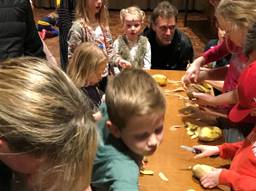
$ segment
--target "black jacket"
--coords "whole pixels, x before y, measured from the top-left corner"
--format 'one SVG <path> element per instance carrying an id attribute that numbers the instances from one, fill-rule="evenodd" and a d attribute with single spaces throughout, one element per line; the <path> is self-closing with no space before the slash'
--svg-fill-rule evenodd
<path id="1" fill-rule="evenodd" d="M 182 32 L 177 29 L 175 29 L 175 31 L 171 44 L 167 46 L 160 46 L 156 41 L 156 36 L 155 32 L 151 29 L 150 28 L 146 28 L 143 33 L 144 36 L 148 37 L 151 47 L 151 69 L 155 69 L 176 70 L 185 70 L 189 60 L 189 62 L 192 62 L 193 60 L 194 53 L 192 44 L 188 36 L 186 35 Z"/>
<path id="2" fill-rule="evenodd" d="M 43 45 L 37 31 L 34 20 L 31 6 L 29 0 L 0 0 L 0 60 L 3 59 L 22 56 L 33 56 L 45 58 L 45 55 L 43 51 Z"/>

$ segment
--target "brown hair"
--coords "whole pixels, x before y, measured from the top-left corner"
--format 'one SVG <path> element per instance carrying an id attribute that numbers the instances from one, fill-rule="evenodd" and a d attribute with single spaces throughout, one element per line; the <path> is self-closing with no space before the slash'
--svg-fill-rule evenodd
<path id="1" fill-rule="evenodd" d="M 163 1 L 159 3 L 154 9 L 151 15 L 151 24 L 156 22 L 156 21 L 158 17 L 167 18 L 175 17 L 177 20 L 178 12 L 177 8 L 170 3 L 171 2 L 165 1 Z"/>
<path id="2" fill-rule="evenodd" d="M 125 128 L 128 121 L 131 117 L 141 115 L 141 116 L 146 115 L 157 112 L 165 111 L 166 105 L 165 99 L 159 87 L 153 78 L 147 73 L 144 70 L 132 68 L 134 69 L 126 69 L 123 71 L 112 80 L 110 80 L 106 90 L 106 103 L 110 121 L 114 124 L 120 129 Z"/>

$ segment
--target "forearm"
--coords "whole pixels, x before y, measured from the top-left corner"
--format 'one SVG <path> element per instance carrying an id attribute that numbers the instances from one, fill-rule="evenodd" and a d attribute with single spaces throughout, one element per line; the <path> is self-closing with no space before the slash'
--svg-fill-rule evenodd
<path id="1" fill-rule="evenodd" d="M 243 175 L 238 173 L 238 172 L 231 170 L 223 170 L 220 175 L 219 182 L 220 185 L 226 185 L 232 188 L 232 190 L 247 191 L 254 191 L 256 190 L 256 186 L 255 181 L 256 183 L 256 178 L 254 177 Z M 249 172 L 249 169 L 248 170 Z"/>
<path id="2" fill-rule="evenodd" d="M 219 94 L 221 95 L 215 96 L 215 97 L 214 101 L 215 105 L 228 105 L 237 103 L 237 99 L 236 92 L 234 89 L 234 91 L 230 91 L 225 93 Z"/>
<path id="3" fill-rule="evenodd" d="M 219 68 L 208 70 L 207 72 L 207 76 L 205 80 L 214 80 L 219 81 L 217 80 L 221 81 L 224 80 L 228 69 L 228 66 L 224 66 Z"/>

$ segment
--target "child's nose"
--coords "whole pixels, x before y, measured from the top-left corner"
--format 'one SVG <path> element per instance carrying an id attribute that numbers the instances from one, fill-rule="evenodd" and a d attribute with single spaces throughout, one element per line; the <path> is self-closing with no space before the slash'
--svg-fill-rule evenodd
<path id="1" fill-rule="evenodd" d="M 154 134 L 152 134 L 149 138 L 148 142 L 148 146 L 153 147 L 153 146 L 157 146 L 158 142 L 157 136 Z"/>

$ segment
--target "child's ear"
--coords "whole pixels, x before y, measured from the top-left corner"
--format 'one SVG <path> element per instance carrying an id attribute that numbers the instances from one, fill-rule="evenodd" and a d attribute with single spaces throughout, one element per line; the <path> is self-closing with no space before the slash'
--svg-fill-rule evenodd
<path id="1" fill-rule="evenodd" d="M 8 144 L 7 143 L 4 139 L 0 138 L 0 152 L 7 152 L 5 151 L 9 150 Z"/>
<path id="2" fill-rule="evenodd" d="M 109 130 L 114 137 L 119 138 L 120 138 L 121 134 L 120 130 L 118 130 L 120 129 L 116 127 L 112 122 L 108 120 L 106 123 L 106 125 Z"/>

